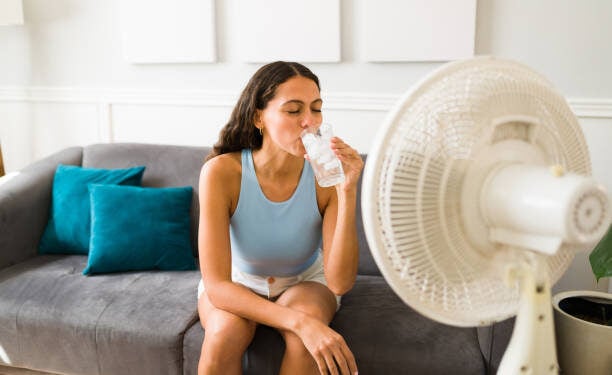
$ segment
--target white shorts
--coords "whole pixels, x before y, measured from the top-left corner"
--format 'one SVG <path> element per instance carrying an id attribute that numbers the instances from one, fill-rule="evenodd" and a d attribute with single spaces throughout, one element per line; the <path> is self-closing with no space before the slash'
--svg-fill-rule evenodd
<path id="1" fill-rule="evenodd" d="M 252 275 L 241 271 L 236 267 L 232 267 L 232 281 L 244 285 L 256 293 L 272 300 L 279 296 L 290 287 L 304 281 L 311 281 L 320 283 L 327 286 L 323 268 L 323 258 L 320 253 L 314 263 L 302 273 L 294 276 L 285 277 L 267 276 Z M 198 286 L 198 300 L 204 291 L 204 285 L 201 279 Z M 337 310 L 340 306 L 341 296 L 336 296 Z"/>

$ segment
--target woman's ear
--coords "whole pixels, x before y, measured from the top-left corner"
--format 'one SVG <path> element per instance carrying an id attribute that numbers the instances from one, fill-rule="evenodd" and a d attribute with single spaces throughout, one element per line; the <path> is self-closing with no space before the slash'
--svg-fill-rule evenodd
<path id="1" fill-rule="evenodd" d="M 261 111 L 259 110 L 255 110 L 253 117 L 253 122 L 255 126 L 259 128 L 261 124 Z"/>
<path id="2" fill-rule="evenodd" d="M 255 127 L 259 129 L 263 129 L 264 126 L 262 118 L 262 111 L 260 110 L 256 110 L 254 114 L 254 118 L 253 120 Z"/>

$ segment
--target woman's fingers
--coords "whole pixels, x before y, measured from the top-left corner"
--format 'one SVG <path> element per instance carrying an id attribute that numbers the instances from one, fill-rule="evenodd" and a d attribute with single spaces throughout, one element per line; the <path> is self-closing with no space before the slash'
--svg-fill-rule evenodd
<path id="1" fill-rule="evenodd" d="M 361 157 L 358 152 L 340 139 L 335 136 L 332 140 L 332 149 L 337 156 L 345 163 L 358 165 L 363 163 Z"/>
<path id="2" fill-rule="evenodd" d="M 313 355 L 314 358 L 320 373 L 321 374 L 325 374 L 329 373 L 327 371 L 328 365 L 327 367 L 326 361 L 324 357 L 320 355 Z"/>
<path id="3" fill-rule="evenodd" d="M 329 327 L 316 319 L 309 319 L 306 325 L 304 325 L 299 334 L 306 348 L 311 354 L 315 361 L 321 374 L 348 375 L 356 374 L 357 369 L 354 357 L 343 337 Z"/>
<path id="4" fill-rule="evenodd" d="M 311 353 L 314 358 L 319 370 L 320 374 L 325 375 L 329 374 L 338 375 L 338 370 L 334 359 L 333 352 L 327 347 L 322 347 L 322 348 Z"/>
<path id="5" fill-rule="evenodd" d="M 336 152 L 340 153 L 344 153 L 348 150 L 352 150 L 352 148 L 347 144 L 337 137 L 333 137 L 331 140 L 331 148 Z"/>
<path id="6" fill-rule="evenodd" d="M 354 356 L 348 347 L 344 339 L 340 337 L 340 344 L 334 354 L 334 357 L 337 365 L 343 375 L 352 375 L 357 374 L 357 367 L 356 362 Z"/>
<path id="7" fill-rule="evenodd" d="M 346 178 L 343 186 L 350 189 L 356 185 L 364 165 L 364 163 L 358 152 L 340 139 L 334 136 L 331 141 L 331 145 L 332 149 L 340 161 L 341 161 Z"/>
<path id="8" fill-rule="evenodd" d="M 329 374 L 334 375 L 340 375 L 333 356 L 332 353 L 327 352 L 325 356 L 325 361 L 327 366 L 328 372 L 322 372 L 322 374 L 327 374 L 329 371 Z"/>
<path id="9" fill-rule="evenodd" d="M 336 337 L 334 343 L 330 345 L 330 346 L 324 355 L 326 365 L 330 374 L 352 375 L 357 373 L 357 369 L 354 357 L 343 338 L 341 337 Z"/>
<path id="10" fill-rule="evenodd" d="M 345 345 L 342 349 L 343 353 L 343 357 L 346 359 L 346 363 L 348 368 L 348 374 L 353 375 L 357 375 L 358 371 L 355 358 L 353 354 L 348 347 L 348 346 Z"/>
<path id="11" fill-rule="evenodd" d="M 338 348 L 334 354 L 335 362 L 336 365 L 342 375 L 350 375 L 348 364 L 344 354 L 342 348 Z"/>

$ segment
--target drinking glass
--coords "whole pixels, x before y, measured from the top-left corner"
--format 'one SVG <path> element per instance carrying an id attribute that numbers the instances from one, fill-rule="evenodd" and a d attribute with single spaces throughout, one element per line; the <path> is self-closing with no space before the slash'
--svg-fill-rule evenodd
<path id="1" fill-rule="evenodd" d="M 301 134 L 301 138 L 307 153 L 318 184 L 322 187 L 333 186 L 343 182 L 345 178 L 342 166 L 342 164 L 331 149 L 330 144 L 330 140 L 333 134 L 331 124 L 327 123 L 323 123 L 318 127 L 310 127 L 304 130 Z"/>

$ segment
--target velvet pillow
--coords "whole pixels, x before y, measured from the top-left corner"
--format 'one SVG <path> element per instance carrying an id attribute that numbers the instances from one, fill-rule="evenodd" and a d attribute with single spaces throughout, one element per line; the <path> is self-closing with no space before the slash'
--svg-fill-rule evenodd
<path id="1" fill-rule="evenodd" d="M 90 204 L 88 184 L 95 183 L 131 185 L 140 185 L 145 167 L 141 166 L 125 169 L 106 169 L 86 168 L 68 165 L 58 165 L 54 177 L 52 191 L 52 201 L 49 219 L 39 245 L 39 254 L 87 254 L 90 240 Z"/>
<path id="2" fill-rule="evenodd" d="M 83 271 L 84 275 L 114 272 L 158 269 L 159 270 L 195 270 L 195 263 L 192 251 L 190 230 L 190 214 L 192 199 L 192 187 L 149 188 L 125 186 L 90 184 L 90 190 L 92 226 L 91 231 L 90 249 L 87 267 Z"/>

